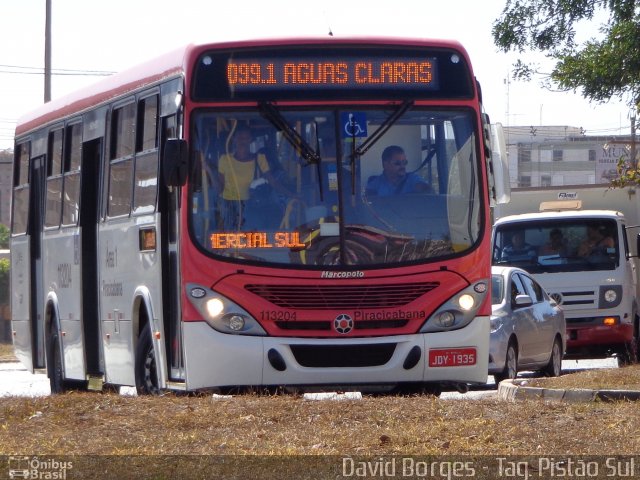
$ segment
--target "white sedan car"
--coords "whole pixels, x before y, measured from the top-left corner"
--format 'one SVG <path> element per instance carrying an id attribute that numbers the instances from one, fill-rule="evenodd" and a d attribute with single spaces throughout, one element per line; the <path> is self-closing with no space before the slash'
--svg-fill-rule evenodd
<path id="1" fill-rule="evenodd" d="M 524 270 L 514 267 L 492 266 L 492 307 L 490 345 L 489 374 L 493 375 L 497 383 L 508 378 L 515 378 L 519 371 L 538 370 L 548 376 L 558 376 L 561 372 L 561 364 L 566 346 L 566 325 L 563 311 L 538 283 Z"/>

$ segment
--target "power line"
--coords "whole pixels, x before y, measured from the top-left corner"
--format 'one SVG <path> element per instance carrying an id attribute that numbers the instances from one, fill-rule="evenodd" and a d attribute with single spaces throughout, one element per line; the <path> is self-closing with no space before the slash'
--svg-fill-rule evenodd
<path id="1" fill-rule="evenodd" d="M 0 64 L 0 73 L 31 75 L 40 75 L 44 74 L 44 69 L 39 67 L 35 67 L 14 65 Z M 112 71 L 89 70 L 71 69 L 66 69 L 58 68 L 52 70 L 52 74 L 62 76 L 66 75 L 81 76 L 108 76 L 117 73 Z"/>

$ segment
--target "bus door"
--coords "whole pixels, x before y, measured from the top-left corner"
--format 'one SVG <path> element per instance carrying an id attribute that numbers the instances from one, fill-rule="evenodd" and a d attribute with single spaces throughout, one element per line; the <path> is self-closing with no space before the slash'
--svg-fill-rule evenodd
<path id="1" fill-rule="evenodd" d="M 98 250 L 97 225 L 99 214 L 99 187 L 101 166 L 102 138 L 83 143 L 82 152 L 80 219 L 81 241 L 82 295 L 82 324 L 87 375 L 99 375 L 105 371 L 102 362 L 102 343 L 100 339 L 98 269 L 96 263 L 99 259 Z"/>
<path id="2" fill-rule="evenodd" d="M 44 155 L 31 160 L 31 180 L 29 229 L 30 239 L 30 270 L 31 276 L 30 295 L 31 313 L 30 317 L 31 323 L 34 368 L 45 368 L 44 331 L 44 309 L 42 255 L 42 241 L 44 198 L 44 179 L 46 175 Z"/>

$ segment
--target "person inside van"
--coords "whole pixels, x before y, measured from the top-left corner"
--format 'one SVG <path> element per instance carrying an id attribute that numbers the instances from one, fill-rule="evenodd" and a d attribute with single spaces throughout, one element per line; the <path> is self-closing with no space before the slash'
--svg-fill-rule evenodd
<path id="1" fill-rule="evenodd" d="M 615 244 L 613 238 L 608 233 L 606 227 L 599 225 L 587 225 L 587 236 L 578 248 L 577 255 L 581 257 L 587 257 L 595 255 L 605 255 L 609 252 L 608 248 L 614 248 Z"/>

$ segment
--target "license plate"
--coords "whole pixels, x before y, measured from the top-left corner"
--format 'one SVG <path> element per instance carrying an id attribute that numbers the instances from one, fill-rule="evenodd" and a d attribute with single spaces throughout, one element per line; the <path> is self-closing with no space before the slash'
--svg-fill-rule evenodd
<path id="1" fill-rule="evenodd" d="M 450 349 L 433 349 L 429 351 L 429 367 L 444 367 L 459 366 L 476 365 L 476 348 L 452 348 Z"/>

